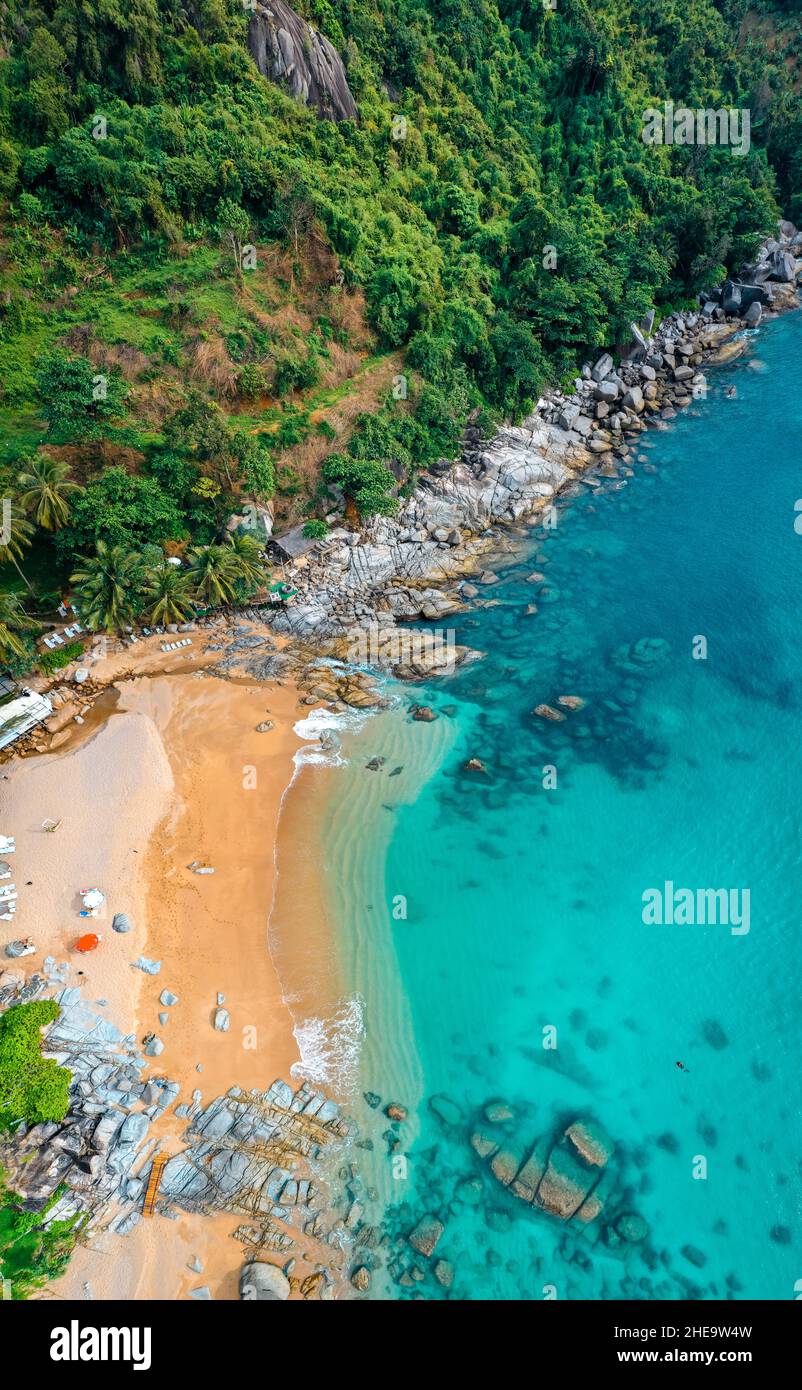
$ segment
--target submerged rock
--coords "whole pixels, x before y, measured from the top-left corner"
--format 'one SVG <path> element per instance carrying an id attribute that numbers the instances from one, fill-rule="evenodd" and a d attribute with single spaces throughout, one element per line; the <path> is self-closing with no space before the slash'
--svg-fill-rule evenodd
<path id="1" fill-rule="evenodd" d="M 438 1218 L 431 1214 L 427 1214 L 418 1223 L 408 1237 L 409 1243 L 418 1253 L 429 1259 L 443 1234 L 445 1229 L 444 1225 Z"/>
<path id="2" fill-rule="evenodd" d="M 489 1158 L 493 1156 L 500 1146 L 500 1141 L 496 1137 L 481 1130 L 476 1130 L 471 1136 L 470 1142 L 471 1146 L 480 1158 Z"/>
<path id="3" fill-rule="evenodd" d="M 536 716 L 552 722 L 559 722 L 565 720 L 565 715 L 546 703 L 541 703 L 533 709 L 532 713 Z"/>
<path id="4" fill-rule="evenodd" d="M 451 1127 L 458 1127 L 463 1121 L 462 1112 L 458 1104 L 445 1095 L 434 1095 L 429 1100 L 429 1106 L 442 1122 Z"/>
<path id="5" fill-rule="evenodd" d="M 578 1211 L 595 1180 L 567 1148 L 556 1146 L 552 1149 L 545 1173 L 539 1185 L 535 1200 L 542 1209 L 566 1221 Z"/>
<path id="6" fill-rule="evenodd" d="M 472 757 L 463 764 L 463 771 L 470 774 L 475 774 L 488 775 L 488 770 L 485 764 L 478 758 Z"/>
<path id="7" fill-rule="evenodd" d="M 624 1241 L 631 1244 L 638 1243 L 646 1239 L 649 1233 L 649 1225 L 643 1217 L 634 1213 L 628 1212 L 618 1217 L 615 1223 L 615 1229 Z"/>
<path id="8" fill-rule="evenodd" d="M 614 1152 L 614 1143 L 600 1125 L 588 1120 L 576 1120 L 566 1130 L 564 1134 L 580 1157 L 587 1163 L 593 1166 L 604 1167 Z"/>
<path id="9" fill-rule="evenodd" d="M 487 1104 L 484 1109 L 484 1114 L 489 1123 L 494 1124 L 502 1124 L 512 1121 L 515 1117 L 515 1113 L 512 1107 L 506 1101 L 498 1100 Z"/>

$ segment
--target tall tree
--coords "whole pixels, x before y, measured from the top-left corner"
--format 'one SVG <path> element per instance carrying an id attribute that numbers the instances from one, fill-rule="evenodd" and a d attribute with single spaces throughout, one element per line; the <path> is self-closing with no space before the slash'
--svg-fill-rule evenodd
<path id="1" fill-rule="evenodd" d="M 190 582 L 188 576 L 177 567 L 166 560 L 146 571 L 143 589 L 144 609 L 149 621 L 154 624 L 184 623 L 191 612 L 191 601 L 189 592 Z"/>
<path id="2" fill-rule="evenodd" d="M 142 582 L 142 563 L 140 554 L 119 545 L 111 547 L 101 540 L 97 544 L 95 556 L 87 558 L 71 576 L 71 582 L 75 587 L 81 619 L 87 627 L 94 631 L 102 629 L 116 633 L 132 622 L 137 613 Z"/>
<path id="3" fill-rule="evenodd" d="M 261 553 L 261 546 L 258 540 L 249 535 L 233 534 L 228 537 L 228 544 L 231 549 L 236 577 L 252 590 L 259 587 L 264 581 L 266 576 L 266 568 Z"/>
<path id="4" fill-rule="evenodd" d="M 194 548 L 190 553 L 189 577 L 198 598 L 211 607 L 215 607 L 232 602 L 235 596 L 235 583 L 239 576 L 237 562 L 230 546 L 213 544 L 208 546 Z"/>
<path id="5" fill-rule="evenodd" d="M 32 540 L 34 528 L 15 500 L 4 499 L 2 514 L 0 514 L 0 564 L 10 562 L 14 566 L 30 591 L 32 587 L 20 565 L 24 550 L 30 546 Z"/>
<path id="6" fill-rule="evenodd" d="M 18 483 L 23 490 L 20 500 L 22 507 L 32 515 L 36 524 L 48 531 L 58 530 L 66 524 L 70 511 L 70 497 L 81 491 L 80 486 L 68 479 L 69 468 L 65 463 L 39 455 L 18 476 Z"/>

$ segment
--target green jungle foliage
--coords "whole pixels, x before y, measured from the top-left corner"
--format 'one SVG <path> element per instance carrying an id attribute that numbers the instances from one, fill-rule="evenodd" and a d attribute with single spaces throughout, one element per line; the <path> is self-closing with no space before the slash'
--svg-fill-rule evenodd
<path id="1" fill-rule="evenodd" d="M 246 46 L 250 13 L 239 0 L 32 0 L 5 0 L 0 21 L 0 485 L 19 509 L 10 543 L 0 548 L 0 584 L 36 613 L 49 593 L 96 562 L 98 541 L 116 555 L 113 577 L 94 577 L 93 626 L 183 607 L 184 585 L 165 576 L 128 583 L 144 546 L 191 559 L 191 590 L 212 604 L 236 597 L 244 581 L 220 549 L 227 517 L 247 500 L 275 499 L 281 519 L 321 521 L 333 503 L 363 516 L 394 511 L 398 477 L 456 452 L 466 418 L 520 417 L 549 381 L 570 377 L 584 358 L 627 339 L 633 318 L 682 306 L 747 258 L 781 212 L 802 218 L 799 0 L 605 1 L 557 0 L 553 9 L 532 0 L 299 0 L 298 9 L 330 38 L 343 57 L 360 118 L 339 123 L 322 119 L 259 75 Z M 648 146 L 641 138 L 644 111 L 667 100 L 693 108 L 734 106 L 751 112 L 751 148 L 740 157 L 727 147 Z M 203 570 L 198 548 L 229 570 L 221 584 Z M 31 642 L 9 622 L 11 659 Z"/>
<path id="2" fill-rule="evenodd" d="M 5 1183 L 0 1168 L 0 1279 L 13 1300 L 23 1300 L 49 1280 L 56 1278 L 65 1271 L 77 1238 L 76 1219 L 46 1222 L 48 1209 L 57 1201 L 60 1194 L 58 1189 L 45 1209 L 38 1213 L 26 1211 L 21 1202 Z"/>

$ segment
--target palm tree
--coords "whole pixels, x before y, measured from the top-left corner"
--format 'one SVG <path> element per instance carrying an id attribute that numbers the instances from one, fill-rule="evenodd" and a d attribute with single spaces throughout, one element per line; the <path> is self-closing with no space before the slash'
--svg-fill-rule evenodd
<path id="1" fill-rule="evenodd" d="M 262 559 L 260 542 L 252 536 L 245 534 L 230 534 L 227 539 L 232 552 L 232 561 L 234 562 L 236 577 L 241 580 L 252 590 L 263 584 L 266 576 L 265 564 Z"/>
<path id="2" fill-rule="evenodd" d="M 21 498 L 21 506 L 32 515 L 36 524 L 49 531 L 58 530 L 66 524 L 70 509 L 69 497 L 81 490 L 78 484 L 68 480 L 68 467 L 65 463 L 40 455 L 30 462 L 27 468 L 18 475 L 18 482 L 23 491 Z"/>
<path id="3" fill-rule="evenodd" d="M 82 620 L 91 631 L 101 628 L 111 631 L 118 631 L 130 623 L 135 616 L 142 578 L 141 556 L 122 545 L 111 546 L 99 539 L 96 548 L 96 555 L 85 559 L 82 565 L 71 577 L 70 582 L 75 586 Z"/>
<path id="4" fill-rule="evenodd" d="M 39 625 L 26 613 L 18 596 L 11 592 L 0 593 L 0 657 L 4 660 L 25 655 L 27 650 L 26 646 L 19 634 L 36 629 Z"/>
<path id="5" fill-rule="evenodd" d="M 188 576 L 197 597 L 211 607 L 231 602 L 235 596 L 234 585 L 239 576 L 236 559 L 229 545 L 211 545 L 193 548 L 190 552 L 190 561 Z"/>
<path id="6" fill-rule="evenodd" d="M 34 527 L 14 501 L 4 498 L 2 514 L 0 521 L 0 564 L 10 562 L 16 568 L 29 590 L 33 590 L 19 563 L 24 549 L 30 546 Z"/>
<path id="7" fill-rule="evenodd" d="M 145 598 L 145 609 L 149 623 L 158 624 L 184 623 L 191 612 L 189 589 L 189 577 L 177 567 L 164 560 L 146 572 L 143 594 Z"/>

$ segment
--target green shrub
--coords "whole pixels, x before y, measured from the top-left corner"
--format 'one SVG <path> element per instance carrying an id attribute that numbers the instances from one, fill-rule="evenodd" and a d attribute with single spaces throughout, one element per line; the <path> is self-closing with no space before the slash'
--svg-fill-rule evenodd
<path id="1" fill-rule="evenodd" d="M 398 509 L 398 501 L 393 494 L 396 484 L 394 476 L 384 463 L 375 459 L 356 459 L 343 454 L 333 453 L 326 459 L 322 470 L 325 481 L 340 486 L 347 500 L 354 504 L 359 515 L 364 518 L 374 515 L 393 515 Z"/>
<path id="2" fill-rule="evenodd" d="M 75 641 L 56 649 L 45 651 L 39 658 L 37 662 L 38 669 L 44 674 L 49 674 L 67 665 L 71 662 L 80 658 L 83 652 L 83 644 L 79 641 Z"/>
<path id="3" fill-rule="evenodd" d="M 53 999 L 13 1006 L 0 1016 L 0 1130 L 10 1128 L 21 1121 L 29 1125 L 52 1121 L 60 1122 L 68 1112 L 70 1073 L 50 1058 L 44 1058 L 41 1049 L 41 1029 L 59 1017 L 59 1006 Z"/>
<path id="4" fill-rule="evenodd" d="M 254 363 L 246 363 L 241 367 L 237 381 L 237 389 L 239 396 L 245 399 L 252 399 L 262 394 L 265 389 L 265 381 L 263 369 Z"/>

